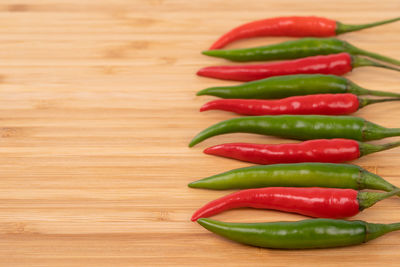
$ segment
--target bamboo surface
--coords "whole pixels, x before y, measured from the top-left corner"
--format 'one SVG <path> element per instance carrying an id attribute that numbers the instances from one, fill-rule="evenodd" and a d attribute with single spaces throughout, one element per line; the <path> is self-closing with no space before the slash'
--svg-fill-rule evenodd
<path id="1" fill-rule="evenodd" d="M 399 0 L 365 1 L 326 0 L 300 1 L 293 0 L 267 1 L 249 0 L 245 1 L 125 0 L 49 0 L 23 1 L 1 0 L 0 8 L 0 266 L 213 266 L 364 266 L 400 266 L 400 232 L 389 234 L 362 246 L 323 250 L 289 251 L 261 249 L 237 244 L 216 236 L 189 220 L 192 213 L 203 204 L 227 193 L 223 192 L 189 189 L 187 183 L 219 172 L 250 165 L 236 161 L 204 155 L 201 150 L 211 145 L 236 141 L 266 143 L 293 142 L 276 138 L 244 134 L 232 134 L 212 138 L 190 149 L 186 145 L 196 133 L 213 123 L 236 116 L 222 111 L 198 112 L 199 107 L 213 97 L 196 97 L 195 92 L 206 87 L 235 83 L 198 77 L 194 74 L 200 67 L 228 63 L 224 60 L 201 56 L 200 51 L 205 49 L 224 32 L 242 23 L 262 18 L 289 15 L 318 15 L 349 23 L 360 23 L 400 16 Z M 400 59 L 400 22 L 340 36 L 354 45 Z M 400 185 L 400 148 L 364 157 L 354 162 L 382 176 L 394 184 Z M 360 68 L 345 76 L 367 88 L 400 92 L 400 74 L 387 70 L 372 68 Z M 219 220 L 238 222 L 253 222 L 303 219 L 303 216 L 272 211 L 241 209 L 214 216 Z M 400 127 L 400 103 L 392 102 L 367 107 L 354 114 L 387 127 Z M 400 221 L 400 199 L 391 197 L 353 218 L 376 222 L 387 223 Z M 234 43 L 229 48 L 275 43 L 291 38 L 261 38 Z"/>

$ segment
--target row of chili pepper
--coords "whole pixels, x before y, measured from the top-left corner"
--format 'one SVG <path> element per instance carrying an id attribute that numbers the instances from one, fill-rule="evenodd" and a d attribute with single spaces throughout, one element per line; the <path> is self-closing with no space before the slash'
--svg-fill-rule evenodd
<path id="1" fill-rule="evenodd" d="M 265 36 L 326 37 L 397 21 L 399 18 L 361 25 L 348 25 L 319 17 L 283 17 L 252 22 L 238 27 L 224 35 L 202 54 L 238 61 L 292 60 L 262 64 L 207 67 L 198 71 L 198 75 L 222 79 L 248 82 L 237 86 L 213 87 L 202 90 L 196 95 L 209 95 L 224 98 L 208 102 L 199 111 L 218 109 L 252 116 L 236 118 L 220 122 L 200 132 L 190 143 L 191 147 L 213 136 L 237 132 L 270 135 L 308 141 L 279 145 L 235 143 L 217 145 L 206 149 L 205 153 L 264 165 L 232 170 L 190 183 L 189 187 L 219 190 L 232 189 L 244 189 L 208 203 L 193 214 L 192 219 L 210 231 L 238 242 L 261 247 L 293 249 L 333 247 L 360 244 L 395 230 L 400 230 L 400 223 L 390 224 L 374 224 L 361 221 L 348 221 L 336 219 L 350 217 L 384 199 L 395 195 L 400 196 L 400 189 L 382 178 L 356 165 L 340 164 L 373 153 L 400 146 L 400 142 L 375 145 L 363 142 L 394 136 L 400 136 L 400 128 L 386 128 L 357 117 L 330 115 L 348 115 L 370 104 L 400 100 L 400 94 L 366 89 L 338 75 L 342 75 L 357 67 L 372 66 L 400 71 L 398 68 L 359 56 L 366 56 L 395 65 L 400 65 L 400 61 L 355 47 L 344 41 L 332 38 L 306 38 L 263 47 L 229 50 L 216 50 L 238 39 Z M 295 222 L 245 223 L 226 223 L 205 218 L 224 211 L 243 207 L 277 210 L 302 214 L 307 216 L 331 219 L 312 219 Z M 375 99 L 359 98 L 363 95 L 384 96 L 391 98 Z M 387 193 L 371 192 L 361 192 L 362 189 L 383 190 Z"/>

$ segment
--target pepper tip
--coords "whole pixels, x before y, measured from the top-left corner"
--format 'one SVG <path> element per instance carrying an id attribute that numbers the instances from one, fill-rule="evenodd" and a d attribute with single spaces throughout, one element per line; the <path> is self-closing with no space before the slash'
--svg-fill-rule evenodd
<path id="1" fill-rule="evenodd" d="M 196 75 L 200 76 L 204 76 L 204 69 L 206 68 L 203 68 L 199 69 L 196 73 Z"/>
<path id="2" fill-rule="evenodd" d="M 197 221 L 199 219 L 198 216 L 195 216 L 195 213 L 191 218 L 190 220 L 193 222 Z"/>
<path id="3" fill-rule="evenodd" d="M 215 43 L 211 45 L 208 49 L 209 50 L 214 50 L 220 48 L 217 43 Z"/>
<path id="4" fill-rule="evenodd" d="M 195 221 L 198 222 L 200 225 L 204 220 L 204 218 L 199 218 Z"/>
<path id="5" fill-rule="evenodd" d="M 202 112 L 212 109 L 211 108 L 209 103 L 205 103 L 204 105 L 200 107 L 199 111 Z"/>
<path id="6" fill-rule="evenodd" d="M 218 152 L 222 149 L 224 145 L 215 145 L 210 147 L 209 147 L 203 150 L 203 153 L 211 155 L 218 155 Z"/>
<path id="7" fill-rule="evenodd" d="M 205 149 L 203 151 L 204 154 L 211 154 L 213 147 L 209 147 Z"/>
<path id="8" fill-rule="evenodd" d="M 203 55 L 212 56 L 214 51 L 216 50 L 205 50 L 201 52 Z"/>
<path id="9" fill-rule="evenodd" d="M 205 227 L 208 225 L 211 225 L 214 220 L 206 218 L 199 218 L 195 221 L 198 223 L 202 226 Z"/>
<path id="10" fill-rule="evenodd" d="M 203 91 L 205 90 L 200 90 L 202 91 L 198 91 L 196 94 L 196 96 L 199 96 L 204 95 Z"/>

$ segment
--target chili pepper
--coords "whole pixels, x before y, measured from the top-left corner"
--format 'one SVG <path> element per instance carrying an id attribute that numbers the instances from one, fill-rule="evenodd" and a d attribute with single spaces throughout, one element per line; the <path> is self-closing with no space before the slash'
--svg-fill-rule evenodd
<path id="1" fill-rule="evenodd" d="M 369 59 L 351 55 L 347 53 L 338 53 L 340 54 L 335 54 L 320 56 L 313 56 L 292 60 L 260 64 L 232 65 L 207 67 L 200 69 L 197 73 L 198 75 L 203 76 L 227 80 L 244 81 L 251 81 L 270 77 L 297 74 L 327 74 L 342 75 L 351 71 L 356 67 L 371 66 L 379 67 L 399 71 L 400 69 L 378 63 Z"/>
<path id="2" fill-rule="evenodd" d="M 300 74 L 296 75 L 290 75 L 275 77 L 249 82 L 239 85 L 234 86 L 214 87 L 207 88 L 198 92 L 197 95 L 210 95 L 223 98 L 244 99 L 279 99 L 291 96 L 315 94 L 351 93 L 357 95 L 389 96 L 390 97 L 400 97 L 400 94 L 394 93 L 371 90 L 360 87 L 346 78 L 332 75 L 312 74 Z"/>
<path id="3" fill-rule="evenodd" d="M 296 143 L 272 144 L 231 143 L 218 145 L 210 147 L 204 150 L 204 153 L 259 164 L 295 163 L 304 162 L 316 162 L 339 163 L 354 160 L 363 156 L 385 150 L 400 146 L 400 142 L 393 142 L 380 145 L 375 145 L 356 141 L 348 139 L 319 139 Z"/>
<path id="4" fill-rule="evenodd" d="M 284 164 L 264 165 L 254 166 L 236 169 L 215 175 L 190 183 L 188 186 L 192 188 L 200 188 L 217 190 L 234 189 L 242 189 L 268 187 L 316 187 L 339 188 L 345 188 L 358 190 L 369 189 L 380 190 L 389 192 L 398 189 L 397 187 L 384 180 L 383 178 L 364 169 L 356 165 L 346 164 L 320 163 L 295 163 L 293 164 Z"/>
<path id="5" fill-rule="evenodd" d="M 400 98 L 378 99 L 362 99 L 353 94 L 321 94 L 317 95 L 295 96 L 277 100 L 265 100 L 243 99 L 220 99 L 211 101 L 203 105 L 200 109 L 200 111 L 215 110 L 220 110 L 229 111 L 244 115 L 279 115 L 288 114 L 297 115 L 295 114 L 304 115 L 312 114 L 319 115 L 345 115 L 353 113 L 359 109 L 368 105 L 376 103 L 392 101 L 400 101 Z"/>
<path id="6" fill-rule="evenodd" d="M 219 38 L 209 49 L 219 49 L 234 41 L 246 38 L 270 36 L 308 37 L 306 36 L 323 37 L 334 36 L 336 35 L 359 30 L 393 22 L 400 20 L 400 17 L 367 24 L 357 25 L 350 25 L 341 23 L 330 19 L 312 16 L 308 17 L 291 16 L 289 17 L 279 17 L 260 20 L 244 24 L 230 31 Z"/>
<path id="7" fill-rule="evenodd" d="M 282 187 L 270 187 L 264 188 L 242 190 L 217 199 L 206 204 L 194 213 L 191 220 L 195 221 L 200 218 L 210 217 L 224 211 L 238 208 L 249 207 L 259 209 L 269 209 L 296 213 L 312 217 L 327 218 L 344 218 L 354 216 L 365 209 L 371 207 L 379 201 L 399 193 L 399 189 L 386 193 L 361 192 L 351 189 L 321 188 L 304 188 Z"/>
<path id="8" fill-rule="evenodd" d="M 211 137 L 229 133 L 252 133 L 266 135 L 278 136 L 291 139 L 305 140 L 326 138 L 327 139 L 339 138 L 352 139 L 360 141 L 367 141 L 381 139 L 387 137 L 400 136 L 400 128 L 386 128 L 358 117 L 344 116 L 305 115 L 284 115 L 270 116 L 266 116 L 253 116 L 236 118 L 220 122 L 209 127 L 201 132 L 193 138 L 189 145 L 191 147 Z"/>
<path id="9" fill-rule="evenodd" d="M 310 56 L 321 55 L 335 54 L 343 52 L 346 52 L 352 55 L 361 55 L 366 56 L 397 65 L 400 65 L 400 61 L 378 54 L 358 48 L 345 41 L 334 38 L 303 38 L 296 40 L 283 42 L 283 43 L 276 44 L 251 48 L 226 50 L 210 50 L 201 52 L 205 55 L 223 58 L 234 61 L 258 61 L 277 60 L 301 58 Z"/>
<path id="10" fill-rule="evenodd" d="M 253 246 L 269 248 L 286 249 L 302 249 L 321 248 L 338 247 L 356 245 L 372 240 L 390 232 L 400 230 L 400 223 L 382 224 L 368 223 L 360 220 L 352 221 L 329 219 L 311 219 L 294 222 L 245 223 L 234 223 L 222 222 L 206 218 L 202 218 L 196 221 L 206 229 L 216 234 L 237 242 Z"/>

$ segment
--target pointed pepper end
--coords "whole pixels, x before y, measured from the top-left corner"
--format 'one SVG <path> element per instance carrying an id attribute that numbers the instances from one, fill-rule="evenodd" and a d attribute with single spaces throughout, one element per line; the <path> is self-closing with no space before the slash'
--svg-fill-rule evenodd
<path id="1" fill-rule="evenodd" d="M 219 144 L 207 148 L 203 150 L 203 153 L 210 155 L 212 155 L 226 157 L 226 154 L 229 153 L 229 150 L 226 149 L 232 144 Z"/>
<path id="2" fill-rule="evenodd" d="M 196 94 L 197 96 L 206 95 L 206 89 L 205 89 L 198 91 Z"/>
<path id="3" fill-rule="evenodd" d="M 213 101 L 211 101 L 206 103 L 200 108 L 200 112 L 206 111 L 214 109 L 215 105 L 214 104 L 215 102 Z"/>
<path id="4" fill-rule="evenodd" d="M 207 67 L 205 68 L 201 68 L 201 69 L 196 72 L 196 73 L 198 76 L 202 76 L 207 77 L 206 73 L 207 73 L 206 69 L 207 69 Z"/>
<path id="5" fill-rule="evenodd" d="M 206 178 L 198 180 L 192 182 L 188 184 L 188 187 L 192 188 L 209 189 L 213 189 L 211 185 L 211 187 L 207 186 L 207 181 L 204 179 L 208 179 Z"/>
<path id="6" fill-rule="evenodd" d="M 206 224 L 208 223 L 206 222 L 210 219 L 203 218 L 199 218 L 195 221 L 198 221 L 196 222 L 203 226 Z"/>
<path id="7" fill-rule="evenodd" d="M 195 146 L 198 142 L 195 137 L 189 144 L 188 146 L 191 147 Z"/>
<path id="8" fill-rule="evenodd" d="M 192 215 L 191 220 L 191 221 L 195 222 L 196 221 L 202 216 L 200 215 L 196 212 Z"/>
<path id="9" fill-rule="evenodd" d="M 209 105 L 208 107 L 207 103 L 203 105 L 199 110 L 201 112 L 203 112 L 209 110 Z"/>
<path id="10" fill-rule="evenodd" d="M 204 155 L 205 154 L 211 154 L 212 156 L 212 148 L 214 147 L 209 147 L 203 150 Z"/>
<path id="11" fill-rule="evenodd" d="M 211 219 L 205 218 L 199 218 L 198 220 L 197 218 L 197 223 L 198 223 L 205 228 L 209 230 L 209 227 L 211 227 L 215 226 L 215 222 L 218 222 L 216 221 Z"/>
<path id="12" fill-rule="evenodd" d="M 188 187 L 192 188 L 196 188 L 196 182 L 192 182 L 188 184 Z"/>
<path id="13" fill-rule="evenodd" d="M 217 153 L 215 152 L 219 150 L 217 149 L 221 146 L 219 145 L 214 145 L 216 146 L 212 146 L 207 148 L 203 150 L 203 153 L 211 155 L 215 155 Z"/>
<path id="14" fill-rule="evenodd" d="M 204 50 L 206 51 L 202 51 L 203 56 L 204 55 L 211 56 L 218 56 L 219 52 L 219 50 Z"/>
<path id="15" fill-rule="evenodd" d="M 218 40 L 212 44 L 209 48 L 209 50 L 214 50 L 222 48 L 224 45 L 219 41 L 221 40 Z"/>
<path id="16" fill-rule="evenodd" d="M 221 48 L 218 46 L 219 45 L 215 43 L 211 46 L 210 46 L 208 50 L 215 50 Z"/>

